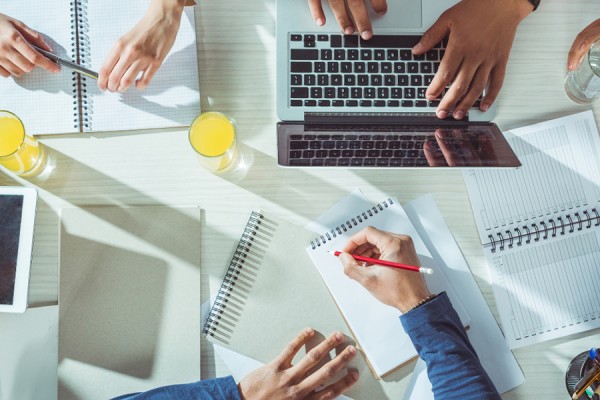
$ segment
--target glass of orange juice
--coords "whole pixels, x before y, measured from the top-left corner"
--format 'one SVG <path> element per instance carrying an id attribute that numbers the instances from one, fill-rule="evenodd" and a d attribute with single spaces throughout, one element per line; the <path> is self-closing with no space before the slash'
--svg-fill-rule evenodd
<path id="1" fill-rule="evenodd" d="M 8 111 L 0 110 L 0 164 L 11 171 L 22 176 L 27 176 L 35 174 L 39 171 L 44 157 L 43 146 L 32 136 L 26 134 L 24 126 L 21 120 L 14 114 Z"/>
<path id="2" fill-rule="evenodd" d="M 236 131 L 233 121 L 223 114 L 218 112 L 206 112 L 199 115 L 192 123 L 189 130 L 189 139 L 190 143 L 199 156 L 200 164 L 210 171 L 218 173 L 232 168 L 237 158 Z"/>

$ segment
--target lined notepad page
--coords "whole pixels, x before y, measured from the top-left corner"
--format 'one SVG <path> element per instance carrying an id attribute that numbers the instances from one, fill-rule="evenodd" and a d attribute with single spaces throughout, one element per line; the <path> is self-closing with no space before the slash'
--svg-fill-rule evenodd
<path id="1" fill-rule="evenodd" d="M 158 128 L 189 125 L 200 112 L 200 101 L 198 77 L 194 7 L 186 7 L 175 42 L 169 54 L 147 88 L 142 91 L 132 88 L 123 94 L 99 91 L 95 81 L 88 79 L 88 89 L 91 111 L 91 131 L 112 131 L 116 130 Z M 144 16 L 149 3 L 147 0 L 116 0 L 104 1 L 80 0 L 86 7 L 90 43 L 91 61 L 91 69 L 98 71 L 116 41 L 127 32 Z"/>
<path id="2" fill-rule="evenodd" d="M 510 143 L 523 165 L 519 170 L 477 170 L 465 171 L 464 176 L 487 262 L 491 270 L 494 291 L 505 336 L 509 345 L 514 348 L 600 327 L 600 297 L 597 290 L 589 290 L 600 286 L 600 228 L 600 218 L 593 210 L 598 211 L 600 199 L 600 141 L 592 112 L 586 112 L 514 130 L 508 133 Z M 505 234 L 504 247 L 488 246 L 489 236 L 517 229 L 526 232 L 525 226 L 531 234 L 513 240 L 512 247 Z M 565 229 L 552 228 L 562 220 Z"/>
<path id="3" fill-rule="evenodd" d="M 72 76 L 70 72 L 54 74 L 36 67 L 33 71 L 19 78 L 0 78 L 0 109 L 13 112 L 23 121 L 26 131 L 31 134 L 39 134 L 77 132 L 74 123 L 73 115 L 76 110 L 76 102 L 72 88 Z M 51 0 L 40 3 L 36 1 L 25 0 L 21 1 L 7 0 L 0 0 L 0 12 L 22 21 L 31 28 L 41 33 L 52 47 L 55 53 L 64 57 L 70 58 L 71 52 L 71 15 L 69 1 L 59 0 Z"/>
<path id="4" fill-rule="evenodd" d="M 364 227 L 373 226 L 384 231 L 406 234 L 412 237 L 422 266 L 431 268 L 435 271 L 433 275 L 426 276 L 427 285 L 432 293 L 447 291 L 453 305 L 459 315 L 464 326 L 469 324 L 470 318 L 441 270 L 437 268 L 428 250 L 396 198 L 384 202 L 387 206 L 375 207 L 378 211 L 349 230 L 340 234 L 315 249 L 308 245 L 307 251 L 326 284 L 359 344 L 365 353 L 376 374 L 382 376 L 416 356 L 416 351 L 409 338 L 404 331 L 399 321 L 400 312 L 396 309 L 380 302 L 357 282 L 346 276 L 339 259 L 328 252 L 328 250 L 343 250 L 350 236 Z M 356 215 L 348 215 L 350 222 Z"/>

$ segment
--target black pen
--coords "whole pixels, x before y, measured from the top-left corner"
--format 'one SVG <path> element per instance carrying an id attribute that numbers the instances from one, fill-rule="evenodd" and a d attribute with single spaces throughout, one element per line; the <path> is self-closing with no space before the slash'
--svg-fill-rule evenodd
<path id="1" fill-rule="evenodd" d="M 66 67 L 78 73 L 97 80 L 98 78 L 98 73 L 96 72 L 81 66 L 68 60 L 61 58 L 56 55 L 52 53 L 42 49 L 34 45 L 30 45 L 36 50 L 52 61 L 58 64 Z"/>

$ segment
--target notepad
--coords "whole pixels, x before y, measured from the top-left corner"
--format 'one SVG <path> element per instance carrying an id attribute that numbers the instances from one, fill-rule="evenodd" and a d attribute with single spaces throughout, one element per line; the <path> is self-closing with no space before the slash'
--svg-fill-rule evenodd
<path id="1" fill-rule="evenodd" d="M 596 289 L 600 286 L 599 264 L 600 252 L 600 140 L 593 113 L 589 111 L 506 132 L 507 139 L 524 165 L 518 170 L 468 170 L 463 173 L 484 252 L 492 278 L 494 292 L 506 340 L 511 349 L 600 327 L 600 298 Z"/>
<path id="2" fill-rule="evenodd" d="M 427 286 L 432 293 L 447 292 L 464 326 L 468 325 L 471 320 L 441 269 L 436 267 L 434 260 L 397 199 L 390 198 L 356 215 L 350 215 L 344 223 L 312 239 L 307 251 L 330 291 L 358 343 L 364 351 L 370 364 L 378 376 L 383 376 L 417 355 L 413 345 L 398 321 L 399 311 L 393 307 L 382 304 L 360 284 L 345 275 L 339 259 L 328 252 L 343 249 L 351 235 L 368 226 L 372 226 L 384 231 L 406 234 L 412 237 L 422 267 L 432 268 L 435 273 L 426 276 Z"/>
<path id="3" fill-rule="evenodd" d="M 193 8 L 185 8 L 177 38 L 169 54 L 147 88 L 143 92 L 131 87 L 125 94 L 100 92 L 95 81 L 64 68 L 57 75 L 38 68 L 20 78 L 0 78 L 0 109 L 10 110 L 21 118 L 27 131 L 32 134 L 48 134 L 130 130 L 184 126 L 189 125 L 200 110 L 195 26 Z M 28 0 L 22 1 L 0 0 L 0 10 L 5 14 L 20 20 L 41 33 L 57 55 L 78 63 L 97 72 L 116 41 L 133 27 L 144 15 L 149 3 L 145 0 L 118 1 L 54 0 L 44 2 L 42 7 L 38 2 Z"/>

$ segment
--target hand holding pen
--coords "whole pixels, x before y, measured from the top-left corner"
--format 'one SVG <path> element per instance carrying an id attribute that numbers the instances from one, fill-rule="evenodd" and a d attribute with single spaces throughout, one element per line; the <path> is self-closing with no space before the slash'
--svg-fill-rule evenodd
<path id="1" fill-rule="evenodd" d="M 405 235 L 400 235 L 382 231 L 372 227 L 367 227 L 350 237 L 348 242 L 339 257 L 344 267 L 345 274 L 358 282 L 383 303 L 399 309 L 403 314 L 431 295 L 421 273 L 416 273 L 399 268 L 392 268 L 375 264 L 362 266 L 351 254 L 378 260 L 418 267 L 420 263 L 411 238 Z"/>

